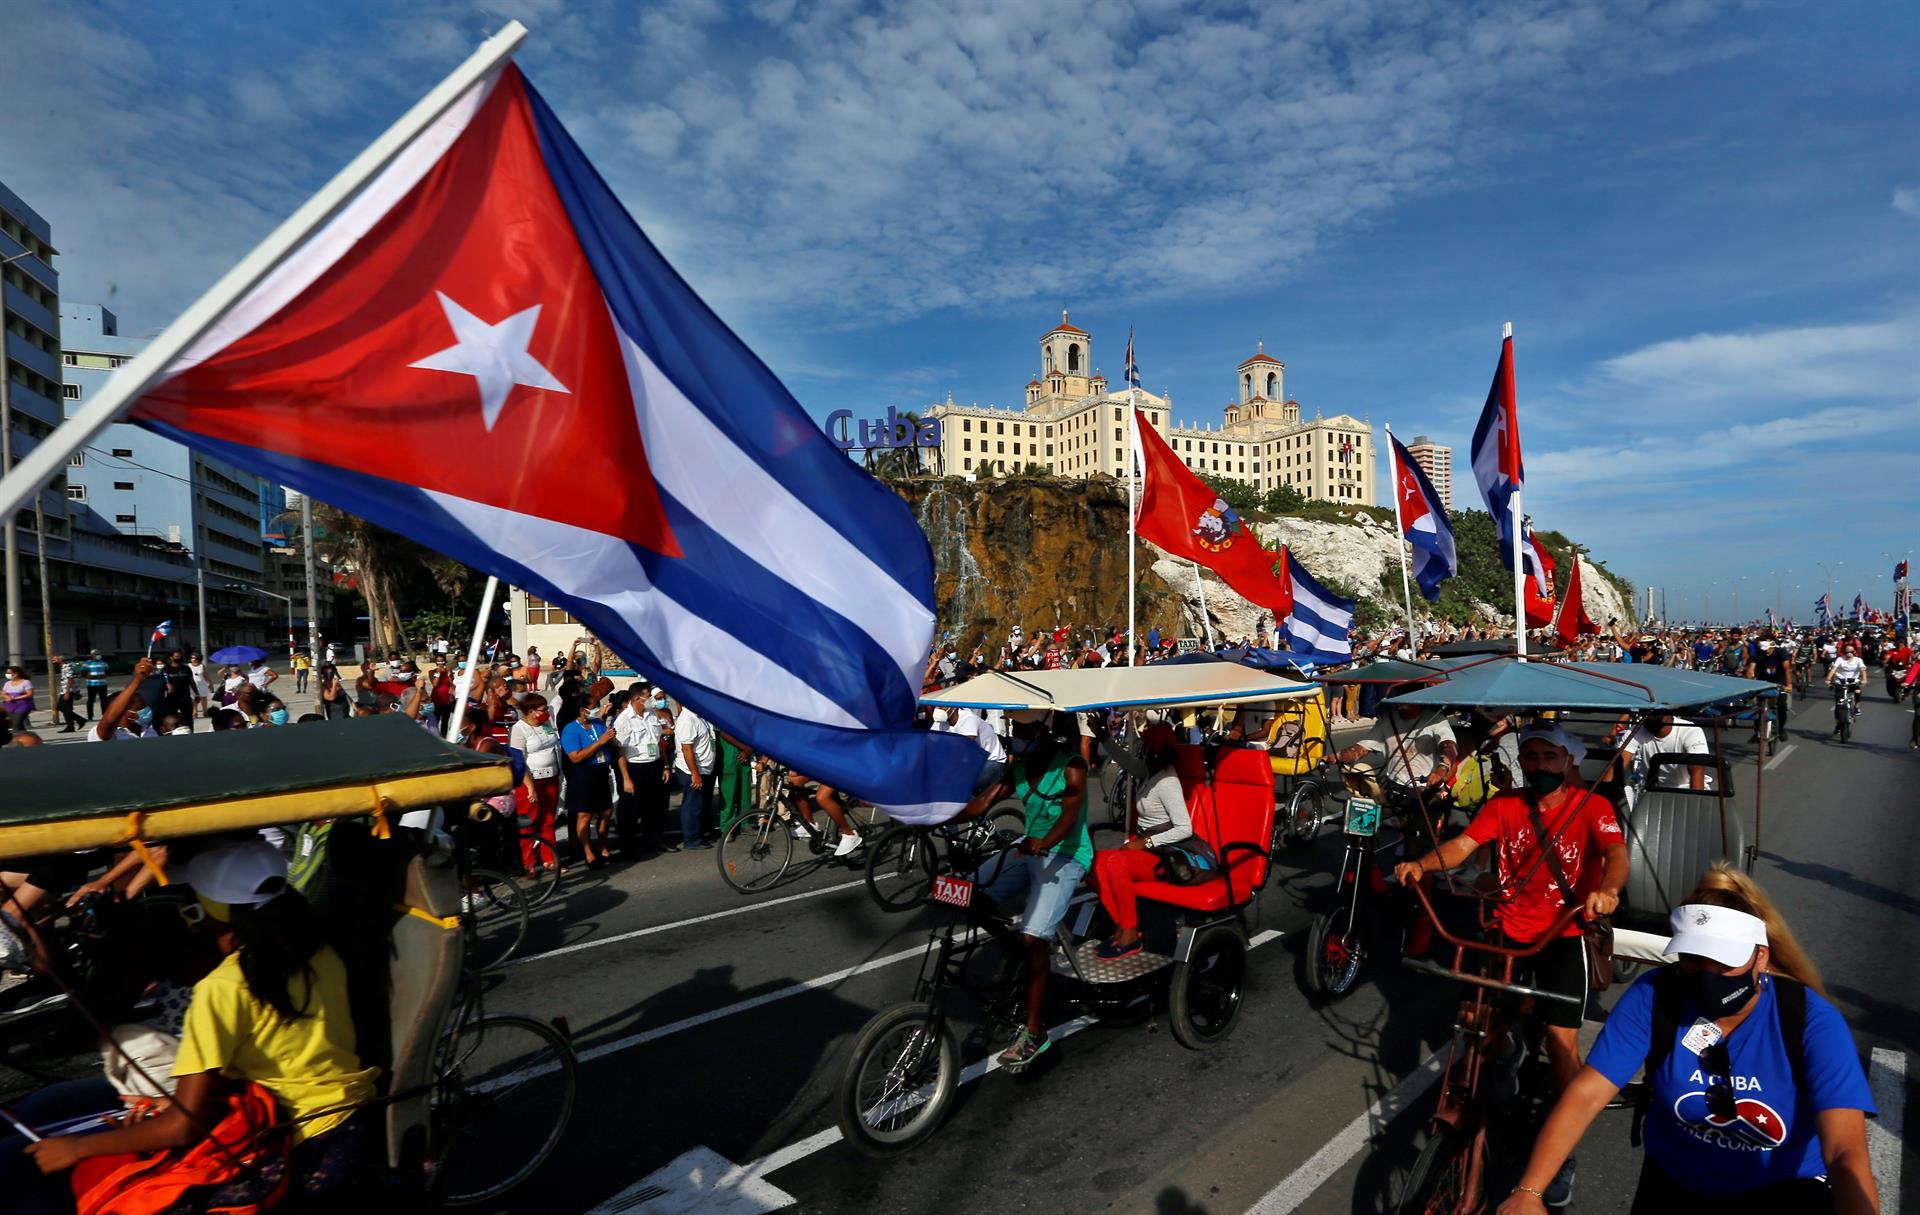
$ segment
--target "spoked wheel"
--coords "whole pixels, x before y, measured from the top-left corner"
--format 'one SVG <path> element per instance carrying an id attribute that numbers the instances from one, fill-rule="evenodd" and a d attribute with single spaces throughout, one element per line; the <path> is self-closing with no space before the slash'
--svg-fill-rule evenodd
<path id="1" fill-rule="evenodd" d="M 716 858 L 721 875 L 730 886 L 744 894 L 767 889 L 779 881 L 792 859 L 794 840 L 786 822 L 769 811 L 755 810 L 742 815 L 728 828 L 716 850 Z"/>
<path id="2" fill-rule="evenodd" d="M 1851 728 L 1851 716 L 1843 702 L 1836 715 L 1836 726 L 1839 742 L 1846 743 L 1850 740 Z"/>
<path id="3" fill-rule="evenodd" d="M 1343 932 L 1339 926 L 1347 919 L 1341 908 L 1318 915 L 1314 920 L 1307 939 L 1304 962 L 1307 985 L 1311 993 L 1330 999 L 1337 999 L 1351 992 L 1357 984 L 1366 955 L 1361 924 L 1356 920 L 1350 930 Z"/>
<path id="4" fill-rule="evenodd" d="M 466 923 L 472 963 L 476 971 L 484 972 L 502 965 L 517 953 L 527 933 L 529 920 L 529 902 L 526 894 L 515 880 L 505 874 L 486 869 L 473 869 L 469 875 L 467 892 L 462 905 L 462 920 Z"/>
<path id="5" fill-rule="evenodd" d="M 1222 1042 L 1236 1025 L 1246 979 L 1246 943 L 1233 925 L 1221 924 L 1202 930 L 1194 943 L 1187 961 L 1175 964 L 1170 993 L 1171 1029 L 1176 1039 L 1191 1050 L 1208 1050 Z"/>
<path id="6" fill-rule="evenodd" d="M 944 1021 L 936 1019 L 930 1006 L 922 1001 L 893 1006 L 874 1017 L 861 1032 L 843 1073 L 836 1100 L 839 1125 L 847 1141 L 866 1156 L 885 1157 L 904 1152 L 931 1136 L 948 1112 L 959 1089 L 960 1067 L 958 1046 Z"/>
<path id="7" fill-rule="evenodd" d="M 522 840 L 526 853 L 532 857 L 532 868 L 520 874 L 516 879 L 527 896 L 530 907 L 542 906 L 551 899 L 559 887 L 561 865 L 556 847 L 551 843 L 538 837 Z"/>
<path id="8" fill-rule="evenodd" d="M 910 911 L 926 902 L 931 893 L 938 862 L 937 845 L 931 832 L 906 826 L 888 828 L 867 851 L 865 879 L 869 891 L 882 910 L 891 913 Z"/>
<path id="9" fill-rule="evenodd" d="M 998 805 L 989 811 L 985 821 L 995 843 L 1003 847 L 1015 847 L 1025 836 L 1026 815 L 1023 804 L 1016 800 L 1009 800 Z"/>
<path id="10" fill-rule="evenodd" d="M 1290 847 L 1305 846 L 1314 838 L 1324 812 L 1325 795 L 1318 787 L 1304 784 L 1294 792 L 1288 804 L 1281 828 L 1281 842 Z"/>
<path id="11" fill-rule="evenodd" d="M 1482 1139 L 1448 1127 L 1432 1134 L 1414 1163 L 1395 1209 L 1398 1215 L 1466 1215 L 1483 1210 L 1482 1191 L 1482 1170 L 1479 1166 Z"/>
<path id="12" fill-rule="evenodd" d="M 494 1200 L 522 1183 L 549 1158 L 566 1132 L 575 1100 L 577 1083 L 574 1053 L 561 1033 L 546 1023 L 520 1016 L 492 1016 L 462 1025 L 444 1042 L 431 1097 L 439 1195 L 447 1206 L 465 1206 Z"/>

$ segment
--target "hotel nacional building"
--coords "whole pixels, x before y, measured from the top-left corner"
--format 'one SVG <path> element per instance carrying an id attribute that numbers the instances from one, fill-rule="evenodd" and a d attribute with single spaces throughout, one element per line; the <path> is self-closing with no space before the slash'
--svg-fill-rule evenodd
<path id="1" fill-rule="evenodd" d="M 1005 475 L 1035 464 L 1060 477 L 1125 477 L 1126 387 L 1112 388 L 1093 360 L 1093 335 L 1072 324 L 1064 311 L 1059 324 L 1040 338 L 1040 373 L 1027 384 L 1023 408 L 958 404 L 951 399 L 920 410 L 921 417 L 939 419 L 941 433 L 938 469 L 948 475 Z M 1173 426 L 1170 397 L 1139 389 L 1132 394 L 1143 416 L 1190 469 L 1246 483 L 1263 493 L 1284 484 L 1308 498 L 1373 505 L 1375 498 L 1375 452 L 1370 424 L 1346 414 L 1302 420 L 1300 403 L 1285 394 L 1285 365 L 1261 347 L 1234 370 L 1236 397 L 1224 406 L 1219 425 Z"/>

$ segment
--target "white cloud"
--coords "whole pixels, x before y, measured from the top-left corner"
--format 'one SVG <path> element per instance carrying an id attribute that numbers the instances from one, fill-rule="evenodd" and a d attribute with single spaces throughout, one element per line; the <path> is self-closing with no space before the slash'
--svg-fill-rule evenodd
<path id="1" fill-rule="evenodd" d="M 1893 190 L 1891 204 L 1895 210 L 1907 215 L 1920 218 L 1920 188 L 1909 186 L 1897 186 Z"/>
<path id="2" fill-rule="evenodd" d="M 1871 322 L 1696 335 L 1659 343 L 1605 361 L 1600 368 L 1599 391 L 1646 411 L 1667 411 L 1674 403 L 1717 404 L 1746 409 L 1760 402 L 1875 400 L 1911 396 L 1920 381 L 1920 313 Z"/>

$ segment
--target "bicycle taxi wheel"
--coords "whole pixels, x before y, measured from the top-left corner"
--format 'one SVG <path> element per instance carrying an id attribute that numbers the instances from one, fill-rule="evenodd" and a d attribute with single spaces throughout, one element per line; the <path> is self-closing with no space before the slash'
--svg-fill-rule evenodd
<path id="1" fill-rule="evenodd" d="M 432 1114 L 436 1152 L 436 1185 L 443 1204 L 463 1207 L 494 1200 L 522 1183 L 550 1157 L 567 1130 L 577 1093 L 576 1059 L 564 1036 L 551 1025 L 526 1017 L 496 1014 L 458 1026 L 443 1043 L 432 1090 Z"/>
<path id="2" fill-rule="evenodd" d="M 1192 1050 L 1210 1050 L 1226 1039 L 1236 1025 L 1247 976 L 1247 945 L 1240 931 L 1234 924 L 1222 923 L 1200 930 L 1186 961 L 1175 963 L 1170 990 L 1171 1029 L 1177 1041 Z"/>
<path id="3" fill-rule="evenodd" d="M 743 893 L 753 893 L 769 888 L 779 881 L 793 858 L 794 840 L 787 823 L 770 810 L 755 810 L 742 815 L 728 828 L 716 850 L 716 860 L 722 877 L 731 887 Z"/>
<path id="4" fill-rule="evenodd" d="M 469 873 L 467 892 L 463 899 L 462 918 L 467 926 L 473 968 L 480 973 L 502 965 L 516 954 L 524 940 L 529 924 L 529 902 L 526 894 L 515 880 L 497 871 L 476 868 Z"/>
<path id="5" fill-rule="evenodd" d="M 553 844 L 541 838 L 522 838 L 522 845 L 531 852 L 534 867 L 521 873 L 516 879 L 528 897 L 529 907 L 536 908 L 547 903 L 558 889 L 561 875 L 561 866 L 557 850 Z"/>
<path id="6" fill-rule="evenodd" d="M 1455 1215 L 1459 1212 L 1484 1210 L 1482 1153 L 1485 1141 L 1458 1128 L 1446 1127 L 1431 1134 L 1410 1171 L 1395 1208 L 1396 1215 Z"/>
<path id="7" fill-rule="evenodd" d="M 843 1073 L 836 1100 L 839 1127 L 853 1148 L 869 1156 L 885 1157 L 906 1151 L 926 1139 L 938 1128 L 957 1096 L 961 1068 L 958 1046 L 949 1028 L 924 1001 L 899 1004 L 880 1013 L 862 1030 Z"/>
<path id="8" fill-rule="evenodd" d="M 869 892 L 882 910 L 891 913 L 910 911 L 925 903 L 931 895 L 935 874 L 939 867 L 938 844 L 932 831 L 898 824 L 887 829 L 868 850 L 865 879 Z"/>

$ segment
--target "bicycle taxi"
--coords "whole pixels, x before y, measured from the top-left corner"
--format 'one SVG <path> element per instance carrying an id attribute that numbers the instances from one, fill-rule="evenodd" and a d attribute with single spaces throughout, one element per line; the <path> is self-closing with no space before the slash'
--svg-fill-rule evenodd
<path id="1" fill-rule="evenodd" d="M 1517 717 L 1545 718 L 1588 740 L 1640 739 L 1639 751 L 1654 752 L 1638 728 L 1683 715 L 1710 739 L 1707 751 L 1637 754 L 1631 764 L 1617 747 L 1592 745 L 1581 773 L 1597 796 L 1613 797 L 1627 842 L 1630 870 L 1620 907 L 1611 918 L 1611 953 L 1616 973 L 1637 964 L 1662 965 L 1669 913 L 1711 864 L 1722 860 L 1750 870 L 1757 850 L 1765 750 L 1755 755 L 1753 797 L 1739 798 L 1721 731 L 1772 691 L 1762 682 L 1656 666 L 1521 660 L 1507 654 L 1466 662 L 1429 685 L 1389 697 L 1384 703 L 1444 712 L 1487 711 Z M 1539 1027 L 1529 1015 L 1535 1002 L 1569 997 L 1514 982 L 1516 964 L 1538 952 L 1579 916 L 1576 904 L 1533 946 L 1498 945 L 1484 932 L 1494 894 L 1471 866 L 1412 889 L 1438 943 L 1429 956 L 1403 956 L 1403 966 L 1465 985 L 1427 1139 L 1400 1193 L 1397 1209 L 1405 1215 L 1472 1215 L 1489 1210 L 1517 1176 L 1545 1111 L 1536 1055 Z M 1445 838 L 1439 820 L 1421 806 L 1434 839 Z M 1612 976 L 1594 975 L 1597 990 Z"/>
<path id="2" fill-rule="evenodd" d="M 25 858 L 66 860 L 53 868 L 83 875 L 97 870 L 121 849 L 133 849 L 154 881 L 131 899 L 109 890 L 65 906 L 67 890 L 52 890 L 54 912 L 34 922 L 37 980 L 58 990 L 29 1009 L 0 1013 L 0 1101 L 8 1105 L 53 1081 L 106 1073 L 129 1101 L 121 1081 L 134 1076 L 156 1097 L 172 1050 L 143 1060 L 127 1053 L 125 1027 L 158 1020 L 156 1009 L 136 998 L 147 978 L 138 965 L 150 942 L 185 933 L 202 908 L 167 873 L 186 854 L 214 837 L 247 838 L 270 828 L 292 845 L 289 884 L 302 891 L 326 922 L 328 939 L 345 963 L 361 1062 L 380 1069 L 368 1155 L 346 1198 L 327 1208 L 412 1209 L 491 1202 L 526 1180 L 549 1157 L 565 1133 L 575 1095 L 574 1057 L 562 1023 L 484 1011 L 474 909 L 483 900 L 463 894 L 464 862 L 442 824 L 482 810 L 481 801 L 511 791 L 506 760 L 448 745 L 398 714 L 126 744 L 7 749 L 5 761 L 11 795 L 0 811 L 0 869 L 18 869 Z M 234 1146 L 248 1168 L 259 1167 L 245 1142 Z M 291 1195 L 274 1210 L 301 1211 Z M 70 1130 L 103 1125 L 95 1115 Z"/>
<path id="3" fill-rule="evenodd" d="M 1135 883 L 1145 949 L 1114 961 L 1098 958 L 1096 947 L 1110 924 L 1090 880 L 1077 891 L 1050 945 L 1051 995 L 1092 1021 L 1146 1013 L 1164 1000 L 1175 1039 L 1194 1051 L 1216 1048 L 1234 1031 L 1243 994 L 1259 898 L 1270 874 L 1275 782 L 1266 750 L 1222 743 L 1178 743 L 1175 764 L 1194 831 L 1210 844 L 1220 868 L 1194 885 L 1156 879 Z M 909 1000 L 878 1013 L 859 1034 L 842 1074 L 837 1105 L 841 1130 L 857 1150 L 880 1157 L 905 1151 L 932 1135 L 955 1104 L 962 1076 L 959 991 L 975 1005 L 965 1040 L 987 1048 L 986 1071 L 1018 1026 L 1022 1011 L 1015 920 L 979 893 L 1009 853 L 1007 832 L 986 830 L 954 835 L 927 873 L 913 900 L 940 911 Z M 1192 718 L 1203 711 L 1317 696 L 1316 686 L 1229 662 L 1007 673 L 993 672 L 923 697 L 926 703 L 996 712 L 1049 711 L 1063 724 L 1080 714 L 1120 710 L 1129 718 L 1154 713 L 1193 731 Z M 1095 834 L 1095 848 L 1117 845 L 1120 838 Z"/>

